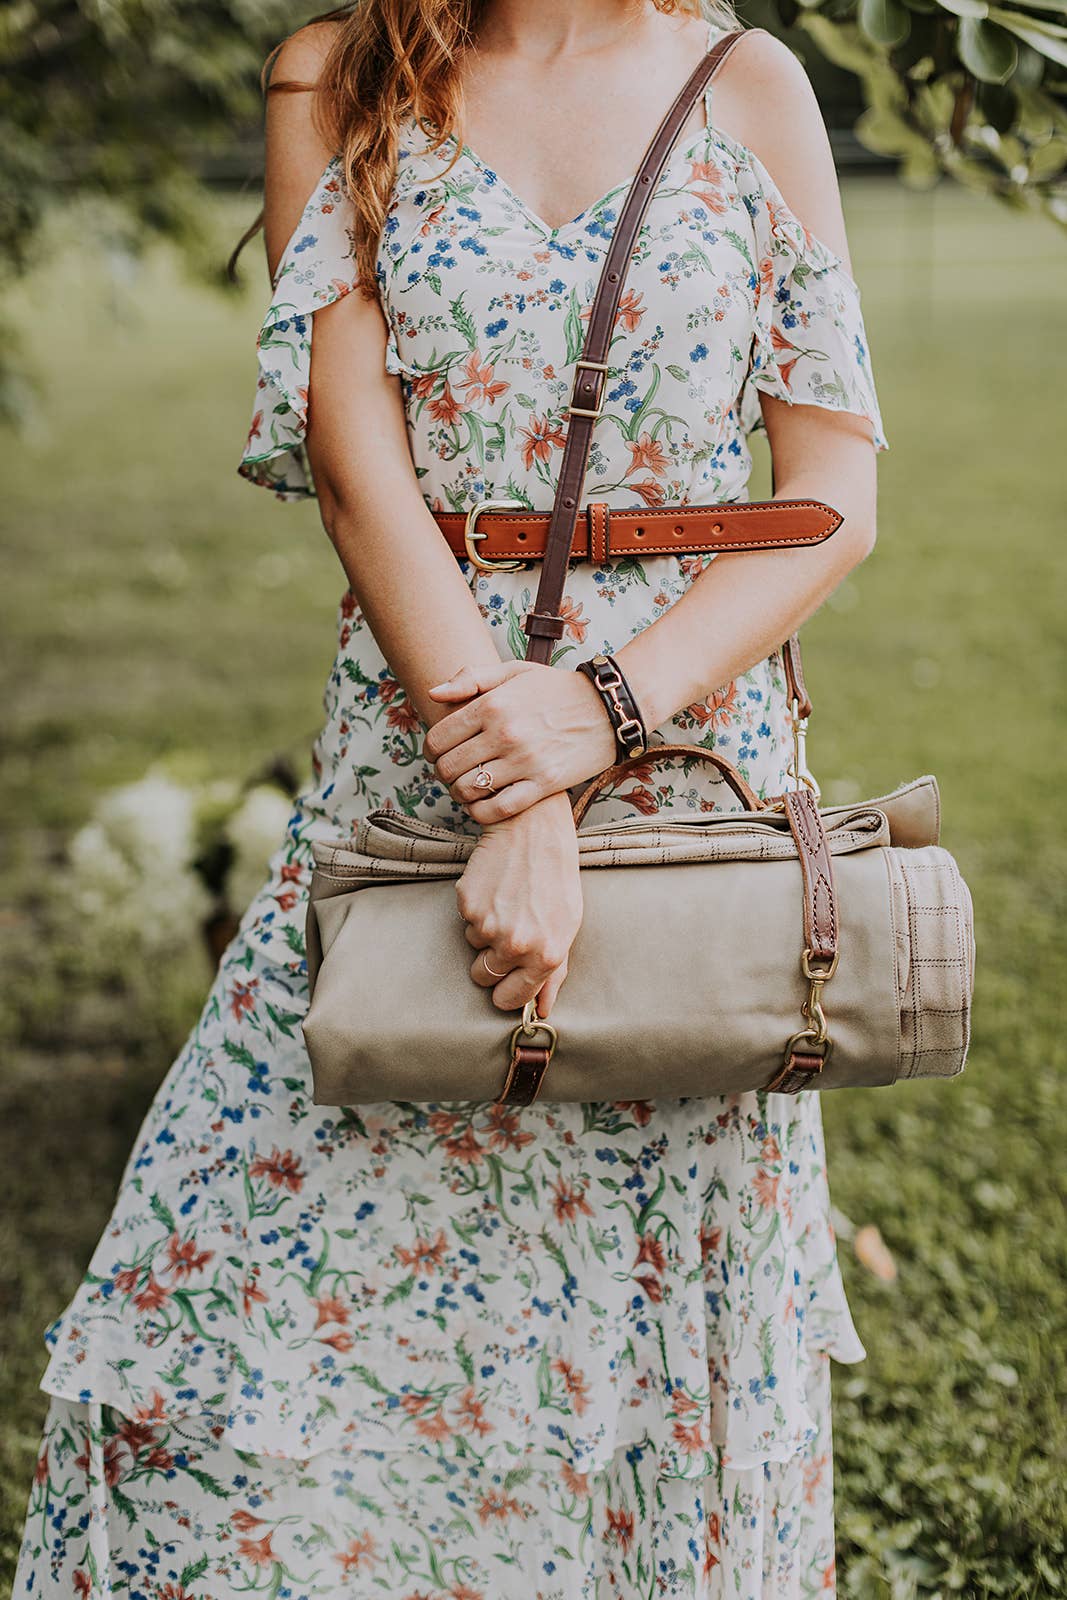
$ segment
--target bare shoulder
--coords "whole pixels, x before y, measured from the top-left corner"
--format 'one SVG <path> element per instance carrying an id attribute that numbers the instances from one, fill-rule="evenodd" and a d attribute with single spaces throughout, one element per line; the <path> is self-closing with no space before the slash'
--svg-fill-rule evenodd
<path id="1" fill-rule="evenodd" d="M 334 153 L 322 130 L 315 91 L 327 53 L 337 33 L 337 23 L 310 23 L 287 38 L 267 65 L 268 97 L 266 119 L 266 149 L 264 191 L 264 233 L 269 271 L 273 279 L 286 242 L 299 221 L 308 200 Z"/>
<path id="2" fill-rule="evenodd" d="M 835 166 L 823 115 L 806 69 L 792 49 L 766 30 L 753 28 L 736 45 L 720 69 L 714 93 L 715 119 L 722 131 L 751 150 L 765 166 L 788 205 L 804 224 L 849 263 L 846 233 Z"/>
<path id="3" fill-rule="evenodd" d="M 308 23 L 286 38 L 271 58 L 268 79 L 272 87 L 287 83 L 314 85 L 318 80 L 325 58 L 339 31 L 340 23 L 331 21 Z"/>

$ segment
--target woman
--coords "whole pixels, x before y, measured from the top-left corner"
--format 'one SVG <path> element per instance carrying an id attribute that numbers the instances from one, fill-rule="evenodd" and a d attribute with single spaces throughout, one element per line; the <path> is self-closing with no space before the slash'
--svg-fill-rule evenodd
<path id="1" fill-rule="evenodd" d="M 596 690 L 571 666 L 601 647 L 615 651 L 651 730 L 725 753 L 763 795 L 785 787 L 791 733 L 778 645 L 870 550 L 875 534 L 875 453 L 885 445 L 825 129 L 805 74 L 788 49 L 758 30 L 739 41 L 681 133 L 648 208 L 625 288 L 587 484 L 613 507 L 747 499 L 750 432 L 767 430 L 779 496 L 825 499 L 845 514 L 835 538 L 807 551 L 574 562 L 553 667 L 521 662 L 537 564 L 486 573 L 451 554 L 432 514 L 499 497 L 550 508 L 583 323 L 618 208 L 663 111 L 733 15 L 668 0 L 486 0 L 482 5 L 367 0 L 288 39 L 273 68 L 267 127 L 266 243 L 275 294 L 260 336 L 260 394 L 241 472 L 287 499 L 313 492 L 348 579 L 312 780 L 132 1152 L 113 1217 L 73 1303 L 50 1329 L 49 1412 L 15 1593 L 23 1597 L 126 1594 L 161 1600 L 359 1596 L 465 1600 L 824 1595 L 835 1591 L 829 1361 L 863 1359 L 836 1263 L 817 1094 L 505 1107 L 393 1104 L 337 1111 L 312 1106 L 299 1025 L 307 997 L 302 934 L 312 840 L 343 837 L 369 807 L 388 803 L 479 836 L 457 896 L 473 951 L 469 975 L 502 1011 L 553 1007 L 582 914 L 568 792 L 612 762 L 613 736 Z M 594 819 L 735 804 L 708 768 L 643 767 L 600 801 Z"/>

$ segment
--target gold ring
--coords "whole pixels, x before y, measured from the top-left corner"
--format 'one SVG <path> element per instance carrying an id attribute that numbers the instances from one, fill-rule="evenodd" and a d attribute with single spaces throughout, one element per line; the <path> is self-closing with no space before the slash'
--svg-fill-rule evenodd
<path id="1" fill-rule="evenodd" d="M 472 780 L 473 785 L 477 788 L 482 790 L 489 791 L 493 789 L 494 785 L 491 773 L 486 767 L 479 765 Z"/>
<path id="2" fill-rule="evenodd" d="M 498 973 L 490 966 L 484 948 L 481 953 L 483 961 L 487 971 L 495 978 L 501 979 L 509 974 L 505 973 Z"/>

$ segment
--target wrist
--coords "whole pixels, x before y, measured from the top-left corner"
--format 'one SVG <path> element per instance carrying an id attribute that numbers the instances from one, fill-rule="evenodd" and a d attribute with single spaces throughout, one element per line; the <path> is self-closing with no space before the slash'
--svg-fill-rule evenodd
<path id="1" fill-rule="evenodd" d="M 588 659 L 577 664 L 576 672 L 587 679 L 600 704 L 603 720 L 611 735 L 611 756 L 609 764 L 619 763 L 631 757 L 644 755 L 647 751 L 649 730 L 636 694 L 616 655 L 606 652 L 598 652 Z"/>
<path id="2" fill-rule="evenodd" d="M 544 796 L 510 816 L 482 825 L 484 832 L 514 832 L 529 827 L 555 826 L 574 831 L 574 821 L 571 801 L 567 790 L 559 790 Z"/>
<path id="3" fill-rule="evenodd" d="M 664 681 L 663 664 L 657 661 L 657 651 L 643 644 L 642 635 L 638 635 L 613 653 L 630 686 L 631 693 L 640 710 L 648 735 L 669 720 L 684 702 L 673 699 L 671 686 Z M 651 628 L 644 631 L 651 633 Z"/>

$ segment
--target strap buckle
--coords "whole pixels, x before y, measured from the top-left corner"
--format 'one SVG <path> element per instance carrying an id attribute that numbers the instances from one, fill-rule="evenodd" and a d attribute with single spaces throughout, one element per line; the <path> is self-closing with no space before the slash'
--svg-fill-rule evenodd
<path id="1" fill-rule="evenodd" d="M 511 571 L 520 570 L 524 564 L 521 560 L 491 559 L 481 558 L 475 547 L 476 543 L 488 537 L 487 533 L 477 531 L 477 519 L 484 511 L 523 508 L 523 503 L 516 500 L 487 499 L 475 503 L 467 513 L 464 529 L 464 544 L 469 559 L 476 568 L 483 571 Z"/>
<path id="2" fill-rule="evenodd" d="M 596 419 L 602 415 L 602 403 L 610 364 L 606 361 L 595 361 L 579 357 L 574 363 L 577 369 L 585 368 L 598 371 L 603 374 L 595 410 L 574 405 L 574 388 L 576 388 L 579 374 L 575 373 L 575 384 L 572 390 L 571 403 L 565 408 L 569 416 L 583 416 Z"/>

